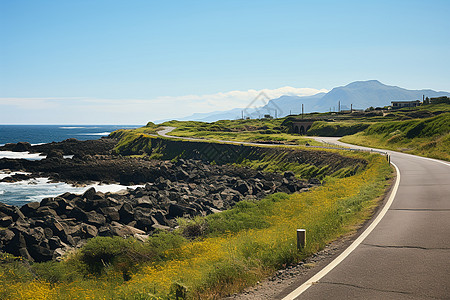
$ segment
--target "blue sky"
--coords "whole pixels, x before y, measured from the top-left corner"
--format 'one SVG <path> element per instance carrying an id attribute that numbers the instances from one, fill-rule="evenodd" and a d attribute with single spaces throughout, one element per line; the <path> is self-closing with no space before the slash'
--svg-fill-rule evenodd
<path id="1" fill-rule="evenodd" d="M 249 91 L 311 88 L 317 90 L 326 90 L 358 80 L 377 79 L 384 83 L 411 89 L 427 88 L 450 91 L 448 71 L 450 67 L 450 24 L 448 20 L 450 1 L 142 1 L 132 0 L 14 1 L 0 0 L 0 123 L 144 123 L 149 120 L 184 116 L 194 112 L 202 112 L 244 106 L 252 95 Z M 241 97 L 230 97 L 232 92 L 242 92 Z M 88 109 L 92 110 L 90 114 L 78 115 Z M 102 109 L 106 114 L 99 118 Z M 216 95 L 227 95 L 222 99 Z"/>

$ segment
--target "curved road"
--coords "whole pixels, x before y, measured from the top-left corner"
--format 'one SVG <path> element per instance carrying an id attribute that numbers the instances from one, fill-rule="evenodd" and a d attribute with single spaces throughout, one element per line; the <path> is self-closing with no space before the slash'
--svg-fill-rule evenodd
<path id="1" fill-rule="evenodd" d="M 390 198 L 383 210 L 364 233 L 340 256 L 333 262 L 299 287 L 292 287 L 281 293 L 279 298 L 284 300 L 293 299 L 450 299 L 450 163 L 392 151 L 386 151 L 391 157 L 391 161 L 397 168 L 397 181 Z M 315 138 L 331 143 L 354 148 L 366 148 L 337 142 L 338 138 Z M 163 136 L 174 137 L 166 135 L 174 128 L 167 128 L 157 133 Z"/>
<path id="2" fill-rule="evenodd" d="M 348 256 L 321 278 L 312 282 L 307 282 L 283 299 L 428 299 L 450 299 L 450 163 L 391 151 L 387 151 L 391 156 L 391 160 L 398 168 L 398 189 L 392 197 L 392 203 L 374 229 Z M 356 148 L 364 148 L 337 142 L 337 138 L 319 138 L 326 141 Z"/>

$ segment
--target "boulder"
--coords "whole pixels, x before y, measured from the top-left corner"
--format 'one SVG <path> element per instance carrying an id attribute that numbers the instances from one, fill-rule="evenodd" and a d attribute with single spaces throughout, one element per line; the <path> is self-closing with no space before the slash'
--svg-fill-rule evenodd
<path id="1" fill-rule="evenodd" d="M 107 226 L 103 226 L 99 228 L 98 229 L 98 236 L 109 237 L 113 236 L 113 233 L 111 231 L 111 226 L 109 225 L 105 225 Z"/>
<path id="2" fill-rule="evenodd" d="M 63 198 L 59 198 L 57 197 L 55 198 L 45 198 L 40 202 L 40 206 L 44 206 L 48 207 L 52 209 L 56 209 L 59 207 L 61 200 L 65 200 Z"/>
<path id="3" fill-rule="evenodd" d="M 96 191 L 94 187 L 92 187 L 90 188 L 83 193 L 82 198 L 89 200 L 93 200 L 96 195 Z"/>
<path id="4" fill-rule="evenodd" d="M 35 215 L 37 216 L 35 217 L 42 217 L 42 218 L 46 216 L 52 216 L 56 217 L 58 216 L 57 212 L 49 207 L 39 207 L 36 211 Z"/>
<path id="5" fill-rule="evenodd" d="M 30 150 L 31 148 L 31 144 L 28 142 L 18 142 L 14 147 L 12 150 L 12 151 L 17 152 L 26 152 Z"/>
<path id="6" fill-rule="evenodd" d="M 13 239 L 15 235 L 14 232 L 8 229 L 1 229 L 0 232 L 0 240 L 3 244 L 7 244 L 8 243 Z"/>
<path id="7" fill-rule="evenodd" d="M 91 211 L 86 213 L 86 220 L 85 218 L 86 223 L 99 227 L 105 224 L 106 220 L 106 219 L 103 215 L 98 213 L 95 211 Z"/>
<path id="8" fill-rule="evenodd" d="M 134 220 L 134 218 L 133 207 L 128 203 L 124 203 L 119 210 L 120 221 L 123 223 L 127 223 L 126 224 Z"/>
<path id="9" fill-rule="evenodd" d="M 14 214 L 15 208 L 14 206 L 8 205 L 1 202 L 0 203 L 0 212 L 6 215 L 11 216 Z"/>
<path id="10" fill-rule="evenodd" d="M 86 221 L 88 218 L 86 212 L 82 209 L 78 207 L 74 207 L 71 211 L 69 215 L 70 217 L 74 218 L 78 221 Z"/>
<path id="11" fill-rule="evenodd" d="M 143 197 L 135 199 L 135 204 L 133 204 L 137 207 L 153 208 L 155 205 L 154 201 L 151 200 L 149 196 L 143 196 Z"/>
<path id="12" fill-rule="evenodd" d="M 58 197 L 61 198 L 68 200 L 71 200 L 75 198 L 76 197 L 78 196 L 69 192 L 67 192 L 63 194 Z"/>
<path id="13" fill-rule="evenodd" d="M 196 212 L 195 210 L 187 206 L 178 204 L 170 204 L 168 210 L 167 218 L 168 217 L 172 219 L 179 217 L 184 217 L 182 216 L 187 215 L 194 216 Z"/>
<path id="14" fill-rule="evenodd" d="M 243 195 L 253 194 L 252 193 L 252 188 L 243 180 L 239 180 L 233 185 L 233 189 L 237 190 L 239 192 Z"/>
<path id="15" fill-rule="evenodd" d="M 92 238 L 97 236 L 98 232 L 97 228 L 94 226 L 87 224 L 82 224 L 81 228 L 84 235 L 85 236 L 81 236 L 86 239 L 88 238 Z"/>
<path id="16" fill-rule="evenodd" d="M 111 232 L 115 235 L 123 237 L 129 236 L 133 236 L 135 234 L 145 234 L 145 232 L 134 227 L 126 225 L 122 225 L 122 224 L 116 222 L 112 222 L 111 227 Z"/>
<path id="17" fill-rule="evenodd" d="M 26 218 L 24 214 L 22 213 L 18 207 L 14 207 L 14 212 L 12 214 L 13 219 L 16 221 L 19 219 L 25 220 Z"/>
<path id="18" fill-rule="evenodd" d="M 0 217 L 0 227 L 2 227 L 6 228 L 10 226 L 13 222 L 13 218 L 10 216 L 2 216 L 4 217 Z"/>
<path id="19" fill-rule="evenodd" d="M 100 212 L 105 216 L 108 222 L 114 221 L 118 221 L 120 220 L 120 216 L 119 211 L 116 207 L 102 207 L 101 209 L 100 207 Z"/>
<path id="20" fill-rule="evenodd" d="M 53 251 L 49 248 L 47 244 L 34 244 L 26 248 L 28 251 L 30 256 L 37 262 L 43 262 L 51 260 L 53 257 Z"/>
<path id="21" fill-rule="evenodd" d="M 61 159 L 65 158 L 63 156 L 63 152 L 59 150 L 54 149 L 52 150 L 47 154 L 46 159 Z"/>
<path id="22" fill-rule="evenodd" d="M 96 237 L 98 234 L 98 230 L 95 226 L 84 223 L 81 223 L 74 228 L 75 230 L 72 234 L 73 237 L 77 237 L 81 239 L 86 239 Z M 73 240 L 78 244 L 77 238 Z"/>
<path id="23" fill-rule="evenodd" d="M 44 229 L 41 227 L 37 227 L 28 230 L 22 233 L 26 242 L 27 246 L 30 246 L 39 244 L 45 240 L 46 240 Z M 31 252 L 30 255 L 34 256 Z"/>
<path id="24" fill-rule="evenodd" d="M 152 220 L 155 224 L 166 225 L 167 225 L 167 220 L 163 211 L 159 210 L 158 211 L 152 212 L 151 216 Z"/>
<path id="25" fill-rule="evenodd" d="M 58 236 L 53 236 L 48 240 L 49 248 L 55 250 L 59 248 L 64 248 L 69 246 L 63 242 L 62 241 Z"/>
<path id="26" fill-rule="evenodd" d="M 11 228 L 11 230 L 14 234 L 14 236 L 7 242 L 3 248 L 4 252 L 10 253 L 16 256 L 21 256 L 19 249 L 27 247 L 24 236 L 23 237 L 23 232 L 17 228 Z"/>
<path id="27" fill-rule="evenodd" d="M 44 230 L 44 234 L 46 239 L 51 239 L 53 236 L 53 232 L 51 228 L 47 227 L 45 227 Z"/>

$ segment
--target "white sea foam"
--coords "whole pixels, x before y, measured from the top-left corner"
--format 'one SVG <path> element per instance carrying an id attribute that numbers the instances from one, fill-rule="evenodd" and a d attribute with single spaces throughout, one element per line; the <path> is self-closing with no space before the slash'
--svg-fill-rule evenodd
<path id="1" fill-rule="evenodd" d="M 32 173 L 22 172 L 8 172 L 10 173 L 2 172 L 0 169 L 0 180 L 4 179 L 4 178 L 12 176 L 18 174 L 30 175 Z"/>
<path id="2" fill-rule="evenodd" d="M 18 159 L 37 160 L 41 160 L 45 158 L 45 156 L 43 156 L 39 153 L 22 152 L 4 151 L 0 151 L 0 160 L 1 158 Z"/>
<path id="3" fill-rule="evenodd" d="M 92 126 L 62 126 L 58 128 L 63 129 L 86 129 L 88 128 L 93 129 L 97 129 L 102 127 Z"/>
<path id="4" fill-rule="evenodd" d="M 20 206 L 28 202 L 34 201 L 38 202 L 47 197 L 55 197 L 66 192 L 77 194 L 82 194 L 89 188 L 94 187 L 98 191 L 106 193 L 107 192 L 117 192 L 129 188 L 134 189 L 138 187 L 143 187 L 143 185 L 126 186 L 118 184 L 105 184 L 105 185 L 97 183 L 82 187 L 78 187 L 62 182 L 49 182 L 49 178 L 35 178 L 33 179 L 11 183 L 0 182 L 0 189 L 3 193 L 0 193 L 0 202 L 8 204 Z M 9 176 L 13 173 L 5 175 Z"/>
<path id="5" fill-rule="evenodd" d="M 80 129 L 89 128 L 87 127 L 73 126 L 68 126 L 66 127 L 58 127 L 61 129 Z"/>
<path id="6" fill-rule="evenodd" d="M 87 135 L 92 136 L 90 135 L 95 136 L 105 136 L 110 134 L 112 132 L 104 132 L 100 133 L 81 133 L 76 135 Z"/>

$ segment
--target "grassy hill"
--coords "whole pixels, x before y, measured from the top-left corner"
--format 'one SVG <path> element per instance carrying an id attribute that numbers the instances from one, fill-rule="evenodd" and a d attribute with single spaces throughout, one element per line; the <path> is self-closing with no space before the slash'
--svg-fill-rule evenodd
<path id="1" fill-rule="evenodd" d="M 388 149 L 434 158 L 450 161 L 450 105 L 439 105 L 443 110 L 434 110 L 440 112 L 437 116 L 402 120 L 378 121 L 369 125 L 363 130 L 353 135 L 348 135 L 341 139 L 342 141 L 355 144 L 376 148 L 381 148 Z M 417 117 L 417 114 L 424 112 L 423 108 L 411 112 L 410 115 Z"/>

